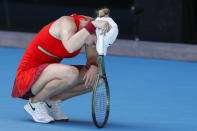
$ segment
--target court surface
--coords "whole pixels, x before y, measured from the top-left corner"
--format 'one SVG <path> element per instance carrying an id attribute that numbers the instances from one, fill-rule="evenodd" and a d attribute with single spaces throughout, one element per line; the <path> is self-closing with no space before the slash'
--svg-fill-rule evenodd
<path id="1" fill-rule="evenodd" d="M 126 57 L 108 56 L 105 59 L 106 70 L 111 92 L 111 110 L 108 123 L 105 128 L 100 130 L 113 131 L 197 131 L 197 125 L 197 63 L 191 62 L 170 61 L 166 60 L 147 59 Z M 62 105 L 63 112 L 70 118 L 70 122 L 57 122 L 50 124 L 44 124 L 34 123 L 31 117 L 24 111 L 23 107 L 26 101 L 19 99 L 11 99 L 11 93 L 18 65 L 25 49 L 4 48 L 0 48 L 0 62 L 1 60 L 0 68 L 1 72 L 0 79 L 1 87 L 0 104 L 0 131 L 78 131 L 94 131 L 99 130 L 93 125 L 91 115 L 91 93 L 76 97 L 65 101 Z M 85 64 L 85 55 L 80 53 L 76 58 L 63 60 L 62 63 L 69 64 Z"/>

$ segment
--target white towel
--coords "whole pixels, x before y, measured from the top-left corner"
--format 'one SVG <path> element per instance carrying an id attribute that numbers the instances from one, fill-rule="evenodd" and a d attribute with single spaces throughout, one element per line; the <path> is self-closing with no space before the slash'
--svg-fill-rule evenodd
<path id="1" fill-rule="evenodd" d="M 108 21 L 112 28 L 111 29 L 111 30 L 104 35 L 100 35 L 101 31 L 100 29 L 96 29 L 97 41 L 96 48 L 99 55 L 106 55 L 107 53 L 107 48 L 114 43 L 118 35 L 118 31 L 119 32 L 117 24 L 114 22 L 112 18 L 108 17 L 99 17 L 95 19 L 98 20 Z"/>

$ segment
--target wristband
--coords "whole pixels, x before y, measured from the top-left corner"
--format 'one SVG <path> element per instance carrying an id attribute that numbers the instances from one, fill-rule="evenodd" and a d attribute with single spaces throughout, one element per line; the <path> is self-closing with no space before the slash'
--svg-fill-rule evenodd
<path id="1" fill-rule="evenodd" d="M 83 27 L 91 34 L 93 34 L 94 33 L 96 29 L 94 25 L 90 22 L 88 23 Z"/>
<path id="2" fill-rule="evenodd" d="M 92 64 L 91 62 L 89 66 L 93 65 L 97 67 L 98 67 L 98 64 L 96 62 L 92 62 Z"/>
<path id="3" fill-rule="evenodd" d="M 98 64 L 95 62 L 91 62 L 87 67 L 88 70 L 92 64 L 93 65 L 97 67 L 98 67 Z"/>

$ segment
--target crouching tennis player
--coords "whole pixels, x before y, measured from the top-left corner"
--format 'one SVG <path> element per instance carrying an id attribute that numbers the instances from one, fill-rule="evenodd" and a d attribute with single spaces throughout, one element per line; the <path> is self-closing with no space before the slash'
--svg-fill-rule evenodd
<path id="1" fill-rule="evenodd" d="M 60 103 L 65 100 L 70 98 L 76 96 L 86 93 L 93 89 L 89 87 L 92 87 L 96 78 L 97 68 L 97 55 L 95 43 L 96 37 L 94 33 L 96 28 L 101 29 L 102 33 L 107 33 L 111 28 L 110 24 L 106 21 L 99 20 L 95 20 L 91 17 L 80 15 L 74 14 L 70 16 L 63 16 L 47 25 L 43 28 L 41 30 L 29 45 L 26 50 L 24 54 L 17 70 L 16 77 L 12 93 L 12 97 L 16 97 L 24 99 L 29 100 L 24 108 L 33 118 L 34 122 L 44 123 L 48 123 L 57 120 L 68 120 L 68 118 L 61 112 L 60 107 Z M 80 51 L 83 46 L 85 46 L 85 48 L 87 59 L 86 65 L 77 65 L 79 66 L 59 64 L 63 58 L 70 58 L 74 57 L 79 54 Z M 109 16 L 109 10 L 105 8 L 98 11 L 98 15 L 101 17 Z"/>

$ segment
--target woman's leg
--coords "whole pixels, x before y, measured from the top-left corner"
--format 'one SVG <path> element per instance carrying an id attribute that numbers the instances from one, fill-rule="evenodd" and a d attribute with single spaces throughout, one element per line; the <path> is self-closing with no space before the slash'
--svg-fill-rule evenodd
<path id="1" fill-rule="evenodd" d="M 41 102 L 46 100 L 51 97 L 67 90 L 77 83 L 79 75 L 79 71 L 76 67 L 68 65 L 58 64 L 51 64 L 47 67 L 46 67 L 40 75 L 38 79 L 33 85 L 31 89 L 32 93 L 36 96 L 32 98 L 32 102 L 34 103 L 37 102 Z"/>
<path id="2" fill-rule="evenodd" d="M 92 88 L 87 88 L 85 87 L 83 78 L 85 74 L 87 71 L 86 67 L 84 66 L 80 69 L 79 70 L 79 74 L 77 82 L 70 88 L 67 90 L 63 92 L 52 97 L 51 96 L 51 100 L 62 100 L 62 101 L 72 97 L 80 95 L 88 92 L 92 90 Z"/>
<path id="3" fill-rule="evenodd" d="M 78 84 L 78 85 L 70 89 L 69 90 L 55 96 L 51 98 L 51 100 L 56 101 L 56 100 L 60 100 L 63 101 L 75 96 L 78 96 L 89 92 L 92 91 L 92 88 L 86 88 L 84 84 Z"/>
<path id="4" fill-rule="evenodd" d="M 61 100 L 63 101 L 75 96 L 78 96 L 89 92 L 92 91 L 93 87 L 88 87 L 88 88 L 85 86 L 83 78 L 85 74 L 87 71 L 86 67 L 85 66 L 79 70 L 79 75 L 77 83 L 71 88 L 67 90 L 62 93 L 59 94 L 52 97 L 51 100 L 57 101 L 55 100 Z M 103 81 L 101 81 L 99 85 L 103 84 Z"/>

